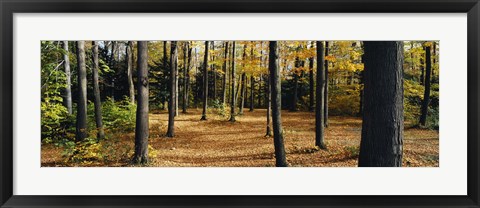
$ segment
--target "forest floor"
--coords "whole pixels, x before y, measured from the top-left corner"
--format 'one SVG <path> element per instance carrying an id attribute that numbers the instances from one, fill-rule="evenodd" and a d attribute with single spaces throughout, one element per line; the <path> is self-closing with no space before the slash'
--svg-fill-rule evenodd
<path id="1" fill-rule="evenodd" d="M 228 122 L 226 117 L 211 113 L 207 115 L 208 121 L 200 121 L 201 109 L 188 109 L 188 113 L 179 115 L 175 120 L 175 138 L 165 138 L 168 116 L 165 110 L 150 114 L 150 136 L 149 143 L 152 147 L 149 154 L 151 158 L 149 165 L 155 167 L 178 167 L 190 166 L 212 167 L 270 167 L 275 165 L 273 137 L 265 137 L 266 129 L 266 109 L 255 109 L 252 113 L 245 109 L 244 115 L 238 117 L 235 123 Z M 341 117 L 333 116 L 329 117 L 329 125 L 326 129 L 325 140 L 328 150 L 319 150 L 314 147 L 315 137 L 314 112 L 296 112 L 282 111 L 282 119 L 287 160 L 292 167 L 357 167 L 361 130 L 361 119 L 354 117 Z M 114 133 L 103 143 L 103 147 L 108 151 L 108 159 L 95 161 L 85 161 L 80 163 L 66 162 L 62 155 L 63 149 L 52 144 L 42 144 L 41 161 L 43 166 L 130 166 L 129 161 L 134 149 L 134 132 L 130 133 Z M 404 145 L 403 166 L 410 167 L 439 167 L 439 133 L 435 130 L 412 128 L 406 128 L 404 134 Z"/>

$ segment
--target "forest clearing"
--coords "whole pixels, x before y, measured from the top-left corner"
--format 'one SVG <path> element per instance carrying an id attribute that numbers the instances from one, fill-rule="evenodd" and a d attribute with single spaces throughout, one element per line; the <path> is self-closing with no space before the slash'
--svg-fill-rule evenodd
<path id="1" fill-rule="evenodd" d="M 276 167 L 439 167 L 439 41 L 129 41 L 42 41 L 41 167 Z"/>
<path id="2" fill-rule="evenodd" d="M 167 127 L 168 115 L 164 110 L 150 114 L 150 127 L 151 131 L 150 144 L 156 151 L 151 162 L 152 167 L 268 167 L 273 166 L 275 158 L 273 152 L 272 137 L 265 137 L 264 117 L 266 109 L 257 109 L 251 113 L 247 111 L 233 123 L 227 122 L 225 118 L 217 114 L 209 114 L 210 120 L 203 122 L 198 119 L 202 109 L 192 109 L 192 113 L 180 114 L 176 123 L 177 133 L 174 140 L 163 135 Z M 315 131 L 314 114 L 310 112 L 294 112 L 284 111 L 284 131 L 287 159 L 292 167 L 357 167 L 361 131 L 361 119 L 353 117 L 343 117 L 335 116 L 331 117 L 325 136 L 328 149 L 324 151 L 319 151 L 314 144 Z M 438 131 L 426 129 L 407 128 L 405 132 L 404 145 L 405 145 L 403 167 L 439 167 L 438 153 L 439 149 Z M 114 134 L 109 142 L 115 150 L 107 164 L 100 163 L 98 160 L 88 161 L 79 164 L 65 163 L 65 158 L 61 156 L 63 149 L 51 144 L 42 146 L 42 167 L 69 166 L 101 166 L 120 167 L 131 166 L 130 160 L 133 153 L 134 145 L 131 141 L 134 139 L 134 133 L 127 134 Z"/>

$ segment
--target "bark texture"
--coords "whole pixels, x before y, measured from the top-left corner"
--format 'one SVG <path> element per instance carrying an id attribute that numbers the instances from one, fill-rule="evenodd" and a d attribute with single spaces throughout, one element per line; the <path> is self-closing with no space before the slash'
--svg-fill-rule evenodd
<path id="1" fill-rule="evenodd" d="M 432 69 L 431 60 L 431 47 L 427 46 L 425 51 L 426 67 L 425 81 L 424 90 L 424 98 L 422 102 L 421 111 L 420 122 L 419 120 L 420 125 L 425 126 L 428 112 L 428 106 L 430 102 L 430 98 L 431 78 L 431 73 Z"/>
<path id="2" fill-rule="evenodd" d="M 205 41 L 205 49 L 203 67 L 203 90 L 203 107 L 201 120 L 207 120 L 207 110 L 208 92 L 208 57 L 209 41 Z"/>
<path id="3" fill-rule="evenodd" d="M 177 42 L 175 41 L 171 41 L 171 46 L 170 67 L 170 91 L 168 109 L 169 117 L 168 122 L 167 137 L 174 137 L 175 135 L 175 130 L 174 125 L 175 119 L 174 119 L 176 112 L 176 108 L 177 84 L 176 80 L 177 80 L 176 74 L 177 68 Z"/>
<path id="4" fill-rule="evenodd" d="M 93 81 L 94 103 L 95 115 L 95 119 L 97 130 L 97 139 L 100 140 L 104 138 L 105 136 L 103 125 L 102 116 L 102 109 L 100 92 L 99 83 L 99 76 L 98 72 L 99 68 L 98 51 L 98 45 L 96 41 L 92 41 L 92 48 L 93 52 L 92 54 L 93 66 L 92 75 Z"/>
<path id="5" fill-rule="evenodd" d="M 87 121 L 87 77 L 86 79 L 87 74 L 85 62 L 85 41 L 77 41 L 77 64 L 78 64 L 77 68 L 78 72 L 77 75 L 78 93 L 77 114 L 76 121 L 77 119 L 76 130 L 76 141 L 81 141 L 88 136 Z"/>
<path id="6" fill-rule="evenodd" d="M 69 52 L 68 41 L 63 41 L 63 48 L 65 52 L 64 57 L 64 67 L 66 78 L 65 98 L 64 99 L 65 105 L 69 114 L 71 115 L 72 113 L 72 101 L 71 82 L 71 74 L 70 65 Z"/>
<path id="7" fill-rule="evenodd" d="M 325 79 L 325 70 L 324 59 L 325 55 L 324 50 L 324 41 L 316 41 L 317 67 L 317 75 L 316 96 L 315 119 L 315 128 L 316 132 L 315 137 L 315 145 L 322 149 L 327 149 L 324 141 L 324 128 L 325 128 L 323 115 L 324 111 L 324 101 Z"/>
<path id="8" fill-rule="evenodd" d="M 269 68 L 271 84 L 272 102 L 272 114 L 273 126 L 274 140 L 274 144 L 276 163 L 276 167 L 286 167 L 288 166 L 286 158 L 283 136 L 283 132 L 281 118 L 281 89 L 280 70 L 278 58 L 278 49 L 276 41 L 269 41 Z"/>
<path id="9" fill-rule="evenodd" d="M 149 110 L 149 92 L 148 69 L 148 54 L 147 41 L 138 41 L 137 66 L 137 93 L 138 97 L 137 106 L 136 118 L 135 139 L 135 151 L 133 159 L 133 164 L 144 164 L 148 163 L 148 149 L 149 127 L 149 118 L 148 114 Z"/>
<path id="10" fill-rule="evenodd" d="M 403 42 L 389 41 L 364 41 L 365 52 L 364 91 L 364 106 L 362 128 L 362 134 L 360 147 L 359 164 L 360 167 L 400 167 L 402 163 L 404 118 L 403 113 Z"/>

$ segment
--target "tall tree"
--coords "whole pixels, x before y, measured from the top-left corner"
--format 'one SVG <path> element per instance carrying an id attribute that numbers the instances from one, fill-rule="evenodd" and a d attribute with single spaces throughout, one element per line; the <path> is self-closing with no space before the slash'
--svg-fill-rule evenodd
<path id="1" fill-rule="evenodd" d="M 227 76 L 228 72 L 227 67 L 228 47 L 229 45 L 227 41 L 225 41 L 224 51 L 224 55 L 223 70 L 224 71 L 222 81 L 222 104 L 225 105 L 226 101 L 226 95 L 227 89 L 226 91 L 227 85 Z"/>
<path id="2" fill-rule="evenodd" d="M 177 64 L 177 41 L 171 41 L 170 70 L 170 92 L 168 108 L 169 117 L 168 122 L 167 137 L 174 137 L 175 133 L 174 132 L 174 120 L 176 108 L 176 94 L 177 88 L 176 90 L 177 82 L 176 84 L 177 76 L 176 78 Z"/>
<path id="3" fill-rule="evenodd" d="M 402 165 L 403 125 L 404 120 L 403 113 L 403 42 L 399 41 L 366 41 L 364 44 L 365 51 L 364 60 L 365 67 L 364 76 L 364 106 L 362 128 L 362 134 L 360 146 L 359 167 L 398 167 Z"/>
<path id="4" fill-rule="evenodd" d="M 86 79 L 87 74 L 85 60 L 85 41 L 77 41 L 77 62 L 78 68 L 77 66 L 78 71 L 77 75 L 78 91 L 77 115 L 76 134 L 76 141 L 81 141 L 88 136 L 87 121 L 87 77 Z"/>
<path id="5" fill-rule="evenodd" d="M 251 113 L 254 109 L 254 93 L 255 79 L 252 72 L 252 74 L 250 76 L 250 106 L 249 110 Z M 253 40 L 252 43 L 250 51 L 250 59 L 253 64 L 254 54 L 254 48 L 255 44 Z"/>
<path id="6" fill-rule="evenodd" d="M 189 42 L 187 41 L 185 46 L 184 55 L 184 66 L 185 64 L 184 71 L 184 80 L 183 97 L 182 108 L 182 112 L 185 113 L 187 112 L 188 102 L 188 95 L 189 91 L 188 91 L 190 79 L 189 76 L 190 64 L 191 54 L 191 50 Z"/>
<path id="7" fill-rule="evenodd" d="M 148 68 L 148 50 L 147 41 L 138 41 L 137 43 L 138 47 L 137 52 L 137 97 L 136 125 L 135 132 L 135 150 L 133 160 L 133 164 L 144 164 L 148 163 L 148 149 L 149 127 L 149 91 Z"/>
<path id="8" fill-rule="evenodd" d="M 102 116 L 102 109 L 100 93 L 99 84 L 99 76 L 98 72 L 99 68 L 98 51 L 98 44 L 96 41 L 92 41 L 92 45 L 93 53 L 92 52 L 93 68 L 92 72 L 93 78 L 93 83 L 94 103 L 95 115 L 95 119 L 97 130 L 97 139 L 103 139 L 105 136 L 103 125 Z"/>
<path id="9" fill-rule="evenodd" d="M 421 69 L 420 82 L 421 85 L 424 85 L 425 75 L 425 57 L 423 54 L 420 58 L 420 65 Z M 424 52 L 425 51 L 425 47 L 423 47 Z"/>
<path id="10" fill-rule="evenodd" d="M 179 101 L 179 77 L 178 62 L 177 64 L 178 60 L 177 46 L 175 46 L 175 59 L 172 59 L 171 66 L 175 65 L 174 70 L 175 68 L 175 77 L 174 75 L 175 81 L 175 86 L 174 90 L 175 98 L 174 96 L 175 102 L 174 101 L 175 108 L 174 115 L 175 117 L 178 116 L 179 108 L 178 99 Z M 176 40 L 175 43 L 176 44 L 177 44 Z"/>
<path id="11" fill-rule="evenodd" d="M 212 59 L 211 69 L 213 80 L 213 82 L 212 97 L 215 102 L 217 99 L 217 82 L 216 77 L 217 79 L 217 74 L 215 66 L 215 41 L 212 41 L 212 50 L 211 61 Z"/>
<path id="12" fill-rule="evenodd" d="M 309 111 L 313 111 L 314 109 L 314 101 L 315 97 L 314 84 L 314 74 L 313 69 L 314 63 L 314 59 L 315 58 L 311 57 L 309 59 Z M 313 40 L 310 45 L 310 47 L 313 47 Z"/>
<path id="13" fill-rule="evenodd" d="M 292 101 L 291 108 L 290 110 L 295 112 L 295 111 L 299 110 L 297 109 L 298 97 L 298 88 L 299 76 L 296 71 L 294 71 L 293 78 L 294 85 L 292 95 Z M 296 68 L 300 67 L 300 62 L 299 57 L 296 57 L 295 62 L 295 68 Z"/>
<path id="14" fill-rule="evenodd" d="M 209 45 L 209 41 L 205 41 L 205 49 L 203 67 L 203 90 L 203 107 L 201 120 L 207 120 L 207 110 L 208 92 L 208 55 Z"/>
<path id="15" fill-rule="evenodd" d="M 71 74 L 70 65 L 69 52 L 68 41 L 63 41 L 64 57 L 64 66 L 66 78 L 66 80 L 65 95 L 64 102 L 67 109 L 69 115 L 73 114 L 72 113 L 72 101 L 71 82 Z"/>
<path id="16" fill-rule="evenodd" d="M 325 60 L 325 80 L 324 99 L 324 123 L 325 127 L 328 127 L 328 96 L 329 78 L 328 79 L 329 72 L 329 65 L 328 60 Z M 329 56 L 329 41 L 325 41 L 325 56 Z"/>
<path id="17" fill-rule="evenodd" d="M 170 71 L 170 68 L 167 68 L 167 59 L 168 61 L 167 53 L 168 55 L 167 46 L 167 41 L 163 41 L 163 69 L 165 74 Z M 162 109 L 164 109 L 166 105 L 167 101 L 165 97 L 166 96 L 162 96 Z M 163 89 L 165 90 L 163 91 L 167 91 L 168 89 L 167 85 L 165 85 Z"/>
<path id="18" fill-rule="evenodd" d="M 276 41 L 269 41 L 269 67 L 272 96 L 272 116 L 273 124 L 274 140 L 274 144 L 276 163 L 276 167 L 288 167 L 283 138 L 283 134 L 281 118 L 281 91 L 280 70 L 278 58 L 278 49 Z"/>
<path id="19" fill-rule="evenodd" d="M 420 125 L 425 126 L 428 112 L 428 106 L 430 102 L 430 98 L 431 78 L 431 73 L 432 69 L 431 60 L 431 46 L 426 46 L 425 49 L 426 70 L 425 76 L 424 93 L 424 97 L 423 99 L 421 108 Z"/>
<path id="20" fill-rule="evenodd" d="M 230 106 L 231 108 L 230 110 L 231 116 L 229 120 L 230 122 L 234 122 L 236 121 L 235 116 L 235 106 L 236 108 L 235 99 L 235 84 L 236 80 L 235 75 L 235 48 L 236 44 L 234 40 L 232 44 L 232 49 L 231 74 L 231 102 Z"/>
<path id="21" fill-rule="evenodd" d="M 239 115 L 243 115 L 243 110 L 245 101 L 246 89 L 246 74 L 244 71 L 241 76 L 241 83 L 240 100 L 239 111 Z"/>
<path id="22" fill-rule="evenodd" d="M 129 95 L 130 101 L 131 103 L 135 103 L 135 95 L 133 79 L 133 55 L 132 53 L 133 49 L 133 45 L 132 41 L 128 41 L 126 48 L 127 69 L 127 75 L 129 90 Z"/>
<path id="23" fill-rule="evenodd" d="M 324 113 L 324 103 L 325 77 L 325 72 L 324 57 L 325 59 L 324 42 L 322 41 L 316 41 L 317 67 L 317 76 L 316 95 L 315 118 L 315 131 L 316 129 L 315 138 L 315 145 L 322 149 L 326 149 L 326 146 L 324 142 L 324 129 L 325 127 L 324 122 L 324 118 L 322 114 Z"/>

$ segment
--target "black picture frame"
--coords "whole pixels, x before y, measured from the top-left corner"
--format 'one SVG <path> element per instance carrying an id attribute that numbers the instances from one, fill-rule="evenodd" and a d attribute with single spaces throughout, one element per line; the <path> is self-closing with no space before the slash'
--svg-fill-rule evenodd
<path id="1" fill-rule="evenodd" d="M 333 207 L 370 207 L 374 206 L 387 207 L 479 207 L 479 122 L 479 48 L 479 21 L 480 5 L 478 0 L 353 0 L 257 0 L 253 1 L 243 0 L 231 0 L 227 1 L 217 0 L 106 0 L 0 0 L 1 22 L 0 45 L 1 49 L 0 60 L 1 67 L 0 74 L 0 120 L 1 124 L 0 131 L 0 207 Z M 13 123 L 14 119 L 13 114 L 14 105 L 13 98 L 13 19 L 14 13 L 118 13 L 201 13 L 205 12 L 220 13 L 316 13 L 320 12 L 337 13 L 468 13 L 468 158 L 468 195 L 462 196 L 375 196 L 370 195 L 360 196 L 223 196 L 35 196 L 13 195 Z"/>

